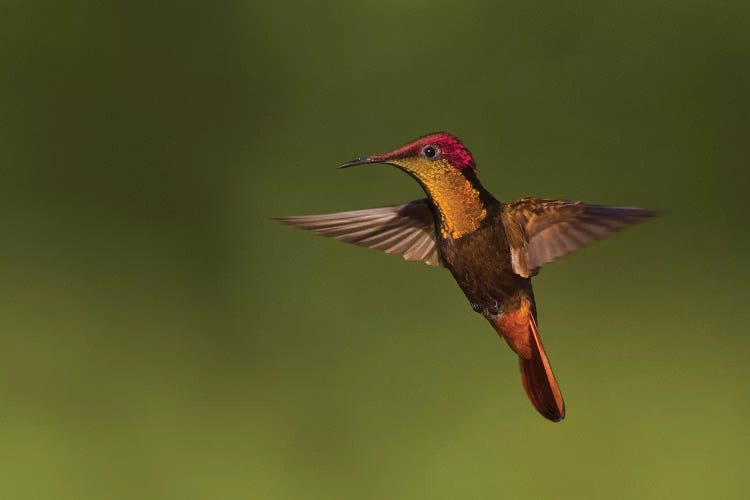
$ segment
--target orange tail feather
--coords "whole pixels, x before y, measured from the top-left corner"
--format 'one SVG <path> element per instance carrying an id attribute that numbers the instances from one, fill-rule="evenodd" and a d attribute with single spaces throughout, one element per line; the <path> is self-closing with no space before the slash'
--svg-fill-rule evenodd
<path id="1" fill-rule="evenodd" d="M 546 418 L 556 422 L 565 418 L 565 409 L 562 395 L 550 365 L 540 338 L 537 326 L 533 316 L 529 314 L 529 328 L 531 332 L 531 356 L 527 360 L 519 355 L 519 363 L 521 370 L 523 386 L 530 400 L 537 410 Z"/>
<path id="2" fill-rule="evenodd" d="M 562 420 L 565 415 L 564 401 L 542 344 L 529 300 L 523 300 L 518 308 L 514 311 L 502 314 L 490 320 L 492 325 L 518 355 L 524 389 L 535 408 L 546 418 L 556 422 Z"/>

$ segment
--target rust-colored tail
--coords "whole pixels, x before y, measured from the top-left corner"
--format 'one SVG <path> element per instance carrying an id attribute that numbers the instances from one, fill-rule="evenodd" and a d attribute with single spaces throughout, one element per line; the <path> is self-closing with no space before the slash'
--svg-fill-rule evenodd
<path id="1" fill-rule="evenodd" d="M 535 408 L 546 418 L 555 422 L 560 421 L 565 417 L 565 410 L 563 398 L 545 352 L 533 315 L 529 314 L 529 326 L 531 337 L 530 341 L 531 355 L 527 360 L 519 355 L 519 361 L 524 389 Z"/>
<path id="2" fill-rule="evenodd" d="M 492 325 L 518 355 L 524 389 L 535 408 L 547 419 L 557 422 L 564 418 L 565 412 L 563 399 L 540 338 L 530 300 L 522 300 L 518 308 L 511 312 L 507 312 L 489 320 Z"/>

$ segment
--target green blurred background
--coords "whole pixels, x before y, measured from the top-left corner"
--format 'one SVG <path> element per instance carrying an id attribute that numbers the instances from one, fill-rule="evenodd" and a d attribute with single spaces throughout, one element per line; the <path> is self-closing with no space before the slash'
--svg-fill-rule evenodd
<path id="1" fill-rule="evenodd" d="M 279 2 L 0 1 L 0 329 L 0 498 L 73 498 L 322 498 L 744 498 L 750 485 L 747 419 L 750 407 L 747 207 L 750 88 L 750 4 L 745 0 L 530 2 L 377 1 Z M 336 171 L 340 161 L 392 148 L 424 133 L 445 129 L 461 136 L 476 155 L 483 183 L 502 200 L 535 195 L 667 209 L 669 215 L 631 229 L 546 267 L 535 283 L 543 336 L 567 400 L 568 418 L 561 424 L 548 423 L 532 409 L 521 389 L 515 357 L 467 303 L 447 272 L 274 224 L 271 216 L 328 212 L 398 203 L 423 196 L 415 182 L 387 165 Z"/>

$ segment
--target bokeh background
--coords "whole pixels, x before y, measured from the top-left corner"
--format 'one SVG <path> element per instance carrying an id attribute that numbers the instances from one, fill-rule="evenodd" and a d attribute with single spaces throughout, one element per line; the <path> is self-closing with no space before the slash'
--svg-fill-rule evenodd
<path id="1" fill-rule="evenodd" d="M 744 0 L 529 2 L 451 1 L 277 2 L 3 1 L 0 9 L 0 498 L 93 498 L 215 499 L 358 498 L 744 498 L 750 486 L 747 419 L 750 412 L 747 191 L 750 118 L 750 3 Z M 532 409 L 521 389 L 515 357 L 467 303 L 447 272 L 277 225 L 269 217 L 337 211 L 398 203 L 423 196 L 415 182 L 387 165 L 336 171 L 338 162 L 392 148 L 436 129 L 462 136 L 477 158 L 482 182 L 502 200 L 533 195 L 662 208 L 669 213 L 547 266 L 535 281 L 542 333 L 568 404 L 568 418 L 561 424 L 548 423 Z"/>

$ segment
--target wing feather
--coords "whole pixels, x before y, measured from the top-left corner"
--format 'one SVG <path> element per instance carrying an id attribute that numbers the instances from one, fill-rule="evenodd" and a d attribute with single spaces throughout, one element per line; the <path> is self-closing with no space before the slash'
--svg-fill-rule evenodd
<path id="1" fill-rule="evenodd" d="M 318 215 L 286 217 L 276 219 L 281 222 L 297 227 L 310 230 L 319 234 L 361 246 L 400 254 L 407 260 L 420 260 L 430 265 L 442 266 L 437 246 L 433 213 L 426 198 L 399 205 L 377 208 Z"/>
<path id="2" fill-rule="evenodd" d="M 541 266 L 566 255 L 613 232 L 656 215 L 655 211 L 639 208 L 596 205 L 585 204 L 579 201 L 559 200 L 543 198 L 524 198 L 505 206 L 502 215 L 511 248 L 514 271 L 521 276 L 528 277 L 535 275 Z"/>
<path id="3" fill-rule="evenodd" d="M 404 258 L 408 260 L 412 260 L 417 261 L 426 259 L 430 252 L 432 248 L 433 244 L 429 236 L 422 234 L 417 242 L 410 248 L 408 252 L 404 253 Z"/>

